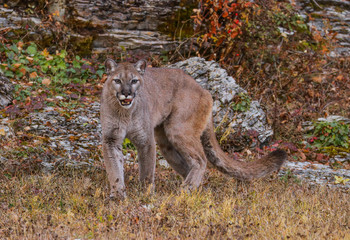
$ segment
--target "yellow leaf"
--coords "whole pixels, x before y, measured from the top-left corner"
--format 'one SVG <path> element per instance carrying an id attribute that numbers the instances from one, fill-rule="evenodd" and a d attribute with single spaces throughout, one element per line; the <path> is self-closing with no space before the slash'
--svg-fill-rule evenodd
<path id="1" fill-rule="evenodd" d="M 40 53 L 45 57 L 48 57 L 49 53 L 46 48 Z"/>
<path id="2" fill-rule="evenodd" d="M 350 179 L 345 178 L 338 176 L 334 176 L 336 180 L 335 179 L 335 184 L 341 184 L 345 185 L 349 180 L 350 182 Z"/>
<path id="3" fill-rule="evenodd" d="M 0 130 L 0 135 L 5 136 L 6 134 L 4 129 L 2 127 Z"/>

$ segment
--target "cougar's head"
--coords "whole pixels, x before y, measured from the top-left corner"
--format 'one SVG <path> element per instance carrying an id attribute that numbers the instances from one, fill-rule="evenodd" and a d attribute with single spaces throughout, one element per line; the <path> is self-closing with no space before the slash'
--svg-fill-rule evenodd
<path id="1" fill-rule="evenodd" d="M 112 93 L 117 98 L 119 103 L 123 108 L 128 109 L 133 105 L 134 100 L 137 95 L 139 89 L 143 83 L 143 76 L 147 63 L 145 60 L 139 60 L 136 64 L 126 63 L 121 63 L 117 64 L 114 60 L 108 58 L 105 62 L 105 66 L 106 72 L 108 76 L 106 82 L 107 86 Z"/>

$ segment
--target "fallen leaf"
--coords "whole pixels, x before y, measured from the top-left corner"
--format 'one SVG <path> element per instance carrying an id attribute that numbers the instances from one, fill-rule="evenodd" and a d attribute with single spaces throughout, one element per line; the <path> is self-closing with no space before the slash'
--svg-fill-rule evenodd
<path id="1" fill-rule="evenodd" d="M 49 55 L 49 53 L 46 48 L 40 53 L 45 57 L 48 57 Z"/>
<path id="2" fill-rule="evenodd" d="M 22 41 L 19 41 L 17 44 L 18 47 L 22 48 L 24 44 Z"/>
<path id="3" fill-rule="evenodd" d="M 316 76 L 312 77 L 312 81 L 316 82 L 317 83 L 321 83 L 323 79 L 321 75 Z"/>
<path id="4" fill-rule="evenodd" d="M 5 136 L 6 134 L 4 129 L 2 127 L 0 130 L 0 135 Z"/>
<path id="5" fill-rule="evenodd" d="M 341 177 L 342 176 L 334 176 L 336 180 L 335 179 L 335 184 L 341 184 L 345 185 L 349 180 L 350 182 L 350 179 Z"/>
<path id="6" fill-rule="evenodd" d="M 47 85 L 45 86 L 49 86 L 51 82 L 52 81 L 48 78 L 46 78 L 42 80 L 42 84 Z"/>
<path id="7" fill-rule="evenodd" d="M 299 151 L 299 155 L 301 159 L 302 160 L 299 160 L 303 162 L 306 161 L 306 155 L 301 151 Z"/>
<path id="8" fill-rule="evenodd" d="M 27 71 L 23 68 L 20 68 L 19 70 L 24 76 L 26 72 Z"/>
<path id="9" fill-rule="evenodd" d="M 103 75 L 102 80 L 101 78 L 101 83 L 104 83 L 107 79 L 107 75 Z"/>
<path id="10" fill-rule="evenodd" d="M 12 65 L 16 68 L 16 69 L 20 67 L 18 66 L 21 66 L 21 63 L 16 63 Z"/>
<path id="11" fill-rule="evenodd" d="M 28 126 L 24 127 L 25 132 L 26 131 L 29 131 L 31 128 Z"/>
<path id="12" fill-rule="evenodd" d="M 29 77 L 32 78 L 36 78 L 38 76 L 36 72 L 31 72 L 33 73 L 30 73 Z"/>
<path id="13" fill-rule="evenodd" d="M 344 79 L 344 76 L 343 75 L 339 75 L 335 78 L 340 81 Z"/>

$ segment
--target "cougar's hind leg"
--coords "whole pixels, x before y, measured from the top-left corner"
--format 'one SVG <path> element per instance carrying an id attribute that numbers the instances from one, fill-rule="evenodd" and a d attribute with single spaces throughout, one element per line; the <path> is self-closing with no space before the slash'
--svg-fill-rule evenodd
<path id="1" fill-rule="evenodd" d="M 169 141 L 185 161 L 188 165 L 189 171 L 184 181 L 184 185 L 191 188 L 197 188 L 201 183 L 206 169 L 207 161 L 201 141 L 201 136 L 206 128 L 208 122 L 212 113 L 212 99 L 210 93 L 204 90 L 200 86 L 188 84 L 188 86 L 181 89 L 177 94 L 176 104 L 173 108 L 172 112 L 168 119 L 164 123 L 164 128 L 166 136 Z M 192 79 L 188 81 L 194 81 Z"/>
<path id="2" fill-rule="evenodd" d="M 181 157 L 185 162 L 188 169 L 188 172 L 186 176 L 184 181 L 184 185 L 193 188 L 197 188 L 201 184 L 206 168 L 207 160 L 200 140 L 200 136 L 191 135 L 176 128 L 171 128 L 171 126 L 165 126 L 166 135 L 168 139 L 171 144 L 175 149 L 175 150 Z"/>
<path id="3" fill-rule="evenodd" d="M 155 129 L 155 133 L 156 141 L 159 147 L 162 154 L 165 158 L 171 167 L 185 179 L 187 176 L 190 170 L 188 165 L 186 161 L 174 147 L 170 142 L 166 136 L 163 125 L 161 125 Z"/>

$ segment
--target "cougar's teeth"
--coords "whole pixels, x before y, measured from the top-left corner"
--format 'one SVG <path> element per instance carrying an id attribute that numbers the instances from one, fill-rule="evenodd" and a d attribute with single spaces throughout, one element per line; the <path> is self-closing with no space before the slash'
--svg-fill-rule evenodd
<path id="1" fill-rule="evenodd" d="M 129 105 L 133 102 L 132 101 L 131 99 L 125 99 L 127 100 L 122 100 L 120 101 L 122 105 Z"/>
<path id="2" fill-rule="evenodd" d="M 119 97 L 119 101 L 120 99 L 121 101 L 126 99 L 125 95 L 120 95 Z"/>

